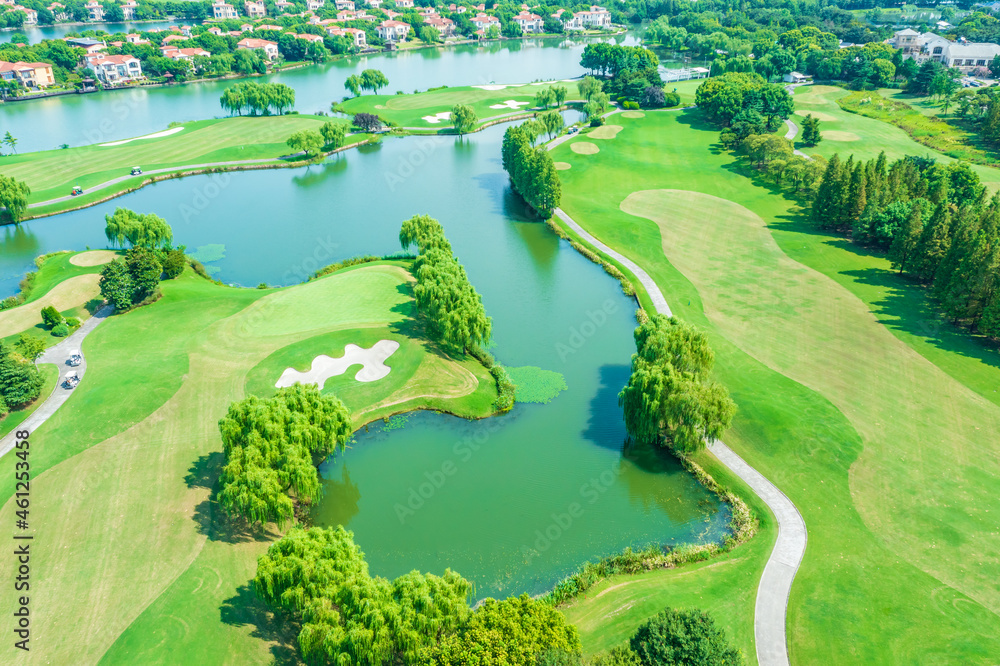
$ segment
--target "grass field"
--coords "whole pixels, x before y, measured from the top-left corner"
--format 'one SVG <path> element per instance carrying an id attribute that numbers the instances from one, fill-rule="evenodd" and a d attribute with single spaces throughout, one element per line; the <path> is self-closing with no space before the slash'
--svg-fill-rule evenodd
<path id="1" fill-rule="evenodd" d="M 856 158 L 869 159 L 884 150 L 890 160 L 910 155 L 930 155 L 947 164 L 956 160 L 915 141 L 902 129 L 883 121 L 844 111 L 835 100 L 850 93 L 842 88 L 830 86 L 807 86 L 795 90 L 796 113 L 791 120 L 801 127 L 801 118 L 810 113 L 819 118 L 823 140 L 815 147 L 796 146 L 808 154 L 831 155 L 836 152 L 845 157 L 853 153 Z M 1000 169 L 975 164 L 971 167 L 978 173 L 982 181 L 992 189 L 1000 188 Z"/>
<path id="2" fill-rule="evenodd" d="M 491 375 L 471 360 L 445 357 L 415 336 L 420 332 L 412 320 L 411 277 L 399 262 L 359 266 L 295 287 L 265 290 L 231 288 L 213 284 L 189 272 L 162 284 L 162 300 L 105 322 L 83 344 L 88 360 L 88 375 L 63 408 L 32 435 L 32 525 L 45 543 L 31 558 L 38 585 L 32 588 L 32 651 L 22 658 L 27 663 L 260 663 L 295 652 L 294 632 L 276 623 L 247 590 L 257 560 L 277 534 L 257 535 L 226 519 L 217 508 L 212 492 L 223 458 L 216 424 L 230 402 L 276 379 L 265 375 L 287 363 L 301 368 L 318 353 L 341 355 L 343 341 L 402 337 L 408 345 L 400 369 L 416 368 L 407 382 L 337 382 L 337 394 L 358 407 L 403 393 L 408 400 L 365 417 L 422 405 L 419 395 L 439 395 L 426 403 L 467 416 L 485 416 L 496 396 Z M 14 502 L 8 500 L 0 514 L 13 521 Z M 3 480 L 4 498 L 12 495 L 12 475 Z M 0 575 L 13 576 L 9 557 Z M 4 612 L 13 612 L 11 597 L 2 602 Z M 426 366 L 432 381 L 420 375 Z"/>
<path id="3" fill-rule="evenodd" d="M 43 327 L 40 311 L 51 304 L 65 317 L 75 317 L 83 321 L 90 317 L 101 302 L 98 283 L 100 270 L 108 258 L 114 254 L 107 251 L 91 251 L 80 253 L 58 253 L 46 258 L 37 272 L 26 302 L 18 307 L 0 311 L 0 342 L 11 344 L 16 341 L 22 331 L 43 339 L 48 347 L 64 339 L 53 336 Z M 91 265 L 81 265 L 75 261 Z"/>
<path id="4" fill-rule="evenodd" d="M 573 80 L 528 84 L 518 84 L 450 87 L 416 94 L 396 95 L 364 95 L 347 100 L 339 106 L 343 111 L 352 114 L 362 112 L 373 113 L 402 127 L 426 129 L 431 131 L 451 129 L 451 122 L 447 117 L 437 122 L 430 122 L 423 117 L 447 113 L 457 104 L 466 104 L 473 107 L 481 123 L 495 117 L 519 112 L 540 111 L 534 102 L 535 94 L 552 84 L 567 87 L 569 101 L 581 99 L 577 89 L 577 82 Z M 502 105 L 509 100 L 522 103 L 516 107 L 490 108 L 495 105 Z"/>
<path id="5" fill-rule="evenodd" d="M 32 191 L 28 202 L 40 202 L 68 195 L 74 185 L 80 185 L 85 191 L 84 196 L 73 198 L 76 204 L 87 202 L 87 197 L 101 198 L 115 189 L 100 190 L 87 194 L 87 188 L 130 174 L 132 166 L 139 166 L 146 171 L 190 165 L 220 162 L 273 159 L 291 153 L 284 141 L 294 132 L 304 129 L 317 129 L 331 118 L 308 115 L 288 115 L 263 117 L 239 117 L 186 122 L 180 132 L 156 138 L 138 138 L 119 145 L 92 145 L 66 149 L 12 155 L 5 159 L 0 173 L 28 183 Z M 138 184 L 143 178 L 134 178 L 118 185 L 121 189 Z"/>
<path id="6" fill-rule="evenodd" d="M 983 397 L 1000 383 L 1000 355 L 985 348 L 976 354 L 939 326 L 920 326 L 926 311 L 905 309 L 923 295 L 893 276 L 885 261 L 813 230 L 793 203 L 778 192 L 752 184 L 732 157 L 716 147 L 718 131 L 692 112 L 647 112 L 644 118 L 614 118 L 624 129 L 592 155 L 573 152 L 572 141 L 555 149 L 553 159 L 572 165 L 563 172 L 563 209 L 603 241 L 636 259 L 661 286 L 676 314 L 706 329 L 717 355 L 716 373 L 741 407 L 726 442 L 790 496 L 805 518 L 810 540 L 789 604 L 789 643 L 793 663 L 988 663 L 1000 650 L 1000 534 L 996 529 L 998 464 L 995 433 L 1000 432 L 1000 401 Z M 713 571 L 703 564 L 696 576 L 681 570 L 647 574 L 643 582 L 659 604 L 695 605 L 750 615 L 722 618 L 748 654 L 752 605 L 732 603 L 738 588 L 715 584 Z M 853 115 L 840 127 L 860 140 L 841 143 L 873 156 L 882 148 L 892 157 L 915 153 L 912 140 L 896 128 Z M 619 609 L 616 635 L 625 636 L 656 604 L 629 605 L 632 584 L 610 589 L 600 598 L 593 595 L 566 610 L 578 622 L 606 609 Z M 809 109 L 829 113 L 841 123 L 831 89 L 814 91 Z M 581 625 L 589 650 L 610 642 L 595 626 Z M 763 558 L 768 549 L 752 542 L 729 557 Z M 824 140 L 815 151 L 830 155 L 838 142 Z M 752 567 L 740 576 L 719 572 L 745 584 Z"/>

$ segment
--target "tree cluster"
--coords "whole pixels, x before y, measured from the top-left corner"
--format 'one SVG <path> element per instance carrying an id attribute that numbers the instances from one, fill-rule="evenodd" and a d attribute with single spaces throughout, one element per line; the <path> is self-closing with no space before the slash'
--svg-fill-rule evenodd
<path id="1" fill-rule="evenodd" d="M 226 89 L 220 99 L 220 104 L 225 111 L 239 115 L 268 115 L 275 114 L 280 115 L 292 108 L 295 102 L 295 91 L 287 85 L 278 83 L 240 82 Z"/>
<path id="2" fill-rule="evenodd" d="M 149 249 L 168 247 L 172 240 L 172 231 L 168 223 L 155 214 L 140 214 L 125 208 L 117 207 L 113 214 L 105 216 L 106 225 L 105 234 L 108 241 L 115 247 L 123 248 L 127 245 L 131 247 L 139 247 Z"/>
<path id="3" fill-rule="evenodd" d="M 231 404 L 227 413 L 219 422 L 226 462 L 220 480 L 219 502 L 230 515 L 244 517 L 250 524 L 285 523 L 294 516 L 295 500 L 303 504 L 310 504 L 319 498 L 321 490 L 316 465 L 336 449 L 343 448 L 352 431 L 350 413 L 340 400 L 333 396 L 322 396 L 316 386 L 298 384 L 279 389 L 273 397 L 264 399 L 252 395 Z"/>
<path id="4" fill-rule="evenodd" d="M 857 242 L 874 246 L 888 253 L 894 267 L 902 273 L 927 286 L 945 314 L 956 324 L 963 324 L 987 336 L 1000 337 L 1000 194 L 987 199 L 986 190 L 968 164 L 961 162 L 942 165 L 929 158 L 906 157 L 889 164 L 884 153 L 869 161 L 854 161 L 853 155 L 844 162 L 835 154 L 828 163 L 812 204 L 812 218 L 822 228 L 848 233 Z"/>
<path id="5" fill-rule="evenodd" d="M 379 666 L 395 664 L 419 664 L 535 666 L 537 654 L 556 650 L 577 657 L 581 651 L 576 630 L 554 609 L 525 595 L 503 601 L 487 600 L 474 612 L 466 601 L 472 585 L 458 574 L 446 569 L 443 577 L 414 571 L 393 580 L 371 576 L 360 548 L 353 542 L 353 534 L 340 527 L 333 529 L 293 529 L 260 557 L 253 583 L 257 594 L 271 606 L 284 611 L 300 621 L 299 646 L 305 662 L 313 664 L 350 664 L 354 666 Z"/>
<path id="6" fill-rule="evenodd" d="M 22 220 L 28 208 L 28 197 L 30 190 L 28 185 L 11 177 L 0 174 L 0 206 L 4 207 L 3 217 L 6 221 L 16 223 Z"/>
<path id="7" fill-rule="evenodd" d="M 619 395 L 629 435 L 637 441 L 664 444 L 680 454 L 692 453 L 704 446 L 706 440 L 718 439 L 728 427 L 737 409 L 725 388 L 709 379 L 714 362 L 714 355 L 704 334 L 675 318 L 657 314 L 635 329 L 634 335 L 637 351 L 632 358 L 632 369 L 629 382 Z"/>
<path id="8" fill-rule="evenodd" d="M 171 248 L 172 232 L 169 224 L 154 214 L 140 214 L 120 207 L 111 215 L 105 216 L 106 224 L 105 234 L 110 243 L 118 247 L 130 246 L 123 258 L 119 258 L 107 264 L 102 270 L 99 284 L 102 297 L 115 306 L 116 310 L 123 312 L 143 302 L 154 294 L 162 276 L 171 279 L 180 275 L 186 262 L 183 248 Z"/>
<path id="9" fill-rule="evenodd" d="M 784 86 L 767 82 L 760 75 L 751 73 L 728 73 L 707 80 L 696 89 L 696 104 L 712 119 L 724 125 L 735 125 L 742 122 L 757 125 L 762 120 L 771 132 L 794 112 L 794 103 Z"/>
<path id="10" fill-rule="evenodd" d="M 492 320 L 486 314 L 480 295 L 469 281 L 464 268 L 455 257 L 439 222 L 423 214 L 407 219 L 401 226 L 399 240 L 404 250 L 415 244 L 419 253 L 414 265 L 416 280 L 414 295 L 417 310 L 426 319 L 428 336 L 448 347 L 465 350 L 483 345 L 491 338 Z"/>
<path id="11" fill-rule="evenodd" d="M 605 78 L 602 84 L 603 92 L 620 102 L 628 101 L 655 108 L 666 105 L 663 96 L 663 83 L 658 70 L 659 61 L 656 55 L 647 49 L 639 46 L 624 46 L 604 43 L 590 44 L 585 48 L 581 58 L 581 66 Z"/>
<path id="12" fill-rule="evenodd" d="M 626 645 L 620 646 L 594 660 L 593 666 L 711 666 L 742 666 L 745 662 L 742 653 L 730 644 L 724 630 L 718 627 L 711 616 L 697 609 L 677 610 L 667 608 L 638 627 Z"/>
<path id="13" fill-rule="evenodd" d="M 32 402 L 39 397 L 44 381 L 34 362 L 41 354 L 35 337 L 22 335 L 12 350 L 8 345 L 0 342 L 0 417 L 13 409 L 20 408 Z"/>
<path id="14" fill-rule="evenodd" d="M 548 218 L 559 205 L 561 196 L 561 184 L 550 153 L 543 147 L 533 147 L 534 135 L 522 126 L 512 126 L 505 131 L 502 147 L 502 163 L 510 178 L 512 189 L 517 193 L 542 217 Z"/>

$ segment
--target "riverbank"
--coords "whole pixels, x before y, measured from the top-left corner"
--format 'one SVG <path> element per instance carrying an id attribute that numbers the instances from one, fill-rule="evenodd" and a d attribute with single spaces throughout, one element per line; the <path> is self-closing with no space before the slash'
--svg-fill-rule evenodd
<path id="1" fill-rule="evenodd" d="M 998 572 L 980 553 L 994 550 L 996 537 L 964 512 L 985 500 L 1000 474 L 997 464 L 974 474 L 952 459 L 955 451 L 978 451 L 985 461 L 992 444 L 984 432 L 1000 429 L 1000 405 L 979 396 L 984 372 L 997 379 L 998 366 L 982 366 L 952 344 L 951 336 L 910 332 L 906 314 L 896 305 L 915 289 L 895 279 L 883 258 L 868 256 L 815 231 L 792 200 L 743 176 L 728 153 L 713 151 L 719 132 L 693 109 L 679 113 L 645 112 L 642 117 L 616 116 L 614 138 L 580 137 L 556 147 L 552 157 L 570 166 L 561 172 L 564 209 L 604 243 L 635 260 L 672 299 L 673 312 L 706 331 L 716 354 L 716 378 L 729 389 L 740 408 L 726 441 L 747 463 L 773 481 L 799 509 L 809 529 L 809 544 L 786 605 L 790 661 L 895 661 L 958 650 L 971 662 L 998 647 L 983 637 L 999 635 L 989 583 Z M 599 588 L 571 616 L 588 618 L 594 609 L 623 607 L 636 595 L 618 578 Z M 653 573 L 636 583 L 660 605 L 674 605 L 686 595 L 681 578 L 660 574 L 674 585 L 658 585 Z M 821 90 L 795 96 L 799 114 L 828 109 Z M 929 460 L 914 459 L 911 442 L 930 440 L 951 453 Z M 925 519 L 928 507 L 951 502 L 961 496 L 963 509 L 948 513 L 947 523 Z M 730 589 L 714 588 L 698 606 L 723 604 Z M 741 606 L 735 624 L 752 625 L 752 607 Z M 599 645 L 608 634 L 584 631 L 585 645 Z M 651 152 L 660 158 L 633 169 L 634 156 Z M 880 571 L 861 589 L 855 582 L 862 571 Z M 850 128 L 860 140 L 869 125 L 857 118 Z M 883 146 L 867 139 L 857 147 L 876 154 Z M 964 609 L 959 614 L 936 601 L 942 595 Z M 824 140 L 811 154 L 836 150 Z M 858 637 L 830 645 L 829 635 Z M 870 641 L 872 635 L 894 637 L 887 643 Z M 744 651 L 764 647 L 758 643 L 743 643 Z M 744 572 L 761 563 L 742 560 Z M 809 609 L 838 607 L 834 614 Z M 952 413 L 964 414 L 955 427 Z M 938 386 L 932 399 L 924 389 Z"/>

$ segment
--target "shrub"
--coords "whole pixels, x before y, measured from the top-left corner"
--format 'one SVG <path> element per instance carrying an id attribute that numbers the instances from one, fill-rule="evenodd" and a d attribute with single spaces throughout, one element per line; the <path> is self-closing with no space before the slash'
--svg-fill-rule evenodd
<path id="1" fill-rule="evenodd" d="M 66 323 L 60 323 L 51 329 L 51 334 L 56 337 L 66 337 L 69 333 L 69 328 Z"/>
<path id="2" fill-rule="evenodd" d="M 633 652 L 629 646 L 625 645 L 613 648 L 610 652 L 596 655 L 591 662 L 591 666 L 643 666 L 637 655 Z"/>
<path id="3" fill-rule="evenodd" d="M 186 262 L 186 258 L 183 251 L 179 249 L 173 249 L 163 253 L 161 257 L 161 263 L 163 271 L 167 279 L 173 279 L 177 277 L 182 273 Z"/>
<path id="4" fill-rule="evenodd" d="M 623 103 L 623 108 L 627 110 L 637 110 L 641 107 L 638 102 L 628 100 Z"/>
<path id="5" fill-rule="evenodd" d="M 664 107 L 674 107 L 679 105 L 681 100 L 680 95 L 676 93 L 673 92 L 669 93 L 664 93 Z"/>
<path id="6" fill-rule="evenodd" d="M 52 306 L 47 306 L 41 310 L 41 315 L 43 323 L 47 328 L 51 329 L 63 322 L 63 316 Z"/>
<path id="7" fill-rule="evenodd" d="M 590 120 L 590 127 L 599 127 L 605 124 L 605 117 L 596 117 Z"/>
<path id="8" fill-rule="evenodd" d="M 711 616 L 697 609 L 678 611 L 668 608 L 641 625 L 630 640 L 630 646 L 644 666 L 658 666 L 662 664 L 681 666 L 739 666 L 744 663 L 742 654 L 730 645 L 723 630 L 717 627 Z"/>
<path id="9" fill-rule="evenodd" d="M 490 372 L 497 384 L 498 395 L 496 403 L 497 410 L 501 413 L 506 412 L 513 408 L 516 388 L 507 371 L 501 365 L 497 364 L 490 367 Z"/>
<path id="10" fill-rule="evenodd" d="M 75 317 L 70 317 L 65 320 L 65 323 L 69 328 L 74 329 L 80 326 L 80 320 Z"/>

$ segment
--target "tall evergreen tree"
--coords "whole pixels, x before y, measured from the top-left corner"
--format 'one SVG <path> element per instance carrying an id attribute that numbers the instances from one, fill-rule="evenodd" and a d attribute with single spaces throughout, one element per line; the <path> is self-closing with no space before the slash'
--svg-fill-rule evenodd
<path id="1" fill-rule="evenodd" d="M 946 201 L 942 201 L 936 207 L 934 212 L 922 232 L 918 243 L 912 256 L 907 263 L 905 269 L 924 283 L 930 283 L 933 279 L 940 264 L 947 252 L 951 242 L 951 207 Z"/>
<path id="2" fill-rule="evenodd" d="M 897 232 L 890 249 L 889 256 L 893 268 L 898 270 L 902 274 L 919 242 L 923 227 L 921 206 L 914 205 L 906 222 Z"/>

